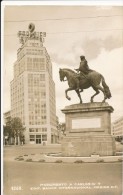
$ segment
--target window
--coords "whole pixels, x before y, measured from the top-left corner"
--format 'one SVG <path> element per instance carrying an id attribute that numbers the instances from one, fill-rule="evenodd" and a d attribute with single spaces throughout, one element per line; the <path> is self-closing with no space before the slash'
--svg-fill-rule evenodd
<path id="1" fill-rule="evenodd" d="M 44 81 L 45 79 L 45 74 L 40 74 L 40 81 Z"/>
<path id="2" fill-rule="evenodd" d="M 41 135 L 36 135 L 36 138 L 41 138 Z"/>
<path id="3" fill-rule="evenodd" d="M 45 92 L 41 92 L 41 97 L 44 98 L 46 97 L 46 93 Z"/>
<path id="4" fill-rule="evenodd" d="M 35 138 L 35 135 L 30 135 L 30 138 Z"/>
<path id="5" fill-rule="evenodd" d="M 42 128 L 42 132 L 47 132 L 47 128 Z"/>
<path id="6" fill-rule="evenodd" d="M 46 116 L 45 115 L 40 118 L 45 119 L 46 119 Z"/>
<path id="7" fill-rule="evenodd" d="M 30 141 L 35 141 L 35 135 L 30 135 Z"/>
<path id="8" fill-rule="evenodd" d="M 43 134 L 42 137 L 42 141 L 47 141 L 47 134 Z"/>
<path id="9" fill-rule="evenodd" d="M 32 62 L 32 58 L 27 58 L 27 62 Z"/>
<path id="10" fill-rule="evenodd" d="M 32 65 L 33 64 L 29 63 L 27 65 L 27 70 L 32 70 Z"/>
<path id="11" fill-rule="evenodd" d="M 30 127 L 29 132 L 35 132 L 35 129 L 31 128 Z M 35 135 L 31 135 L 29 136 L 33 136 Z"/>
<path id="12" fill-rule="evenodd" d="M 44 64 L 40 64 L 40 70 L 44 70 L 45 69 L 45 65 Z"/>
<path id="13" fill-rule="evenodd" d="M 45 83 L 40 82 L 40 87 L 45 87 Z"/>
<path id="14" fill-rule="evenodd" d="M 35 139 L 31 139 L 30 137 L 30 141 L 35 141 Z"/>

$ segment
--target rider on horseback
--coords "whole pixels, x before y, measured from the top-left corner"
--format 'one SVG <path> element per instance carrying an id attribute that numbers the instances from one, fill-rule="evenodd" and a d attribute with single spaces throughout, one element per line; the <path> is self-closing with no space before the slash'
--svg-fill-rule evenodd
<path id="1" fill-rule="evenodd" d="M 77 89 L 79 89 L 79 81 L 81 78 L 81 77 L 85 76 L 83 77 L 87 78 L 88 73 L 92 71 L 94 71 L 90 69 L 88 65 L 87 60 L 86 61 L 85 56 L 80 56 L 81 61 L 80 64 L 80 65 L 78 69 L 74 69 L 78 72 L 80 71 L 80 72 L 77 76 L 77 81 L 78 79 L 77 84 Z"/>
<path id="2" fill-rule="evenodd" d="M 80 64 L 79 68 L 78 69 L 74 69 L 79 72 L 79 71 L 85 73 L 83 74 L 88 74 L 90 70 L 91 71 L 91 69 L 89 69 L 89 68 L 86 58 L 85 60 L 85 56 L 80 56 L 81 61 Z"/>

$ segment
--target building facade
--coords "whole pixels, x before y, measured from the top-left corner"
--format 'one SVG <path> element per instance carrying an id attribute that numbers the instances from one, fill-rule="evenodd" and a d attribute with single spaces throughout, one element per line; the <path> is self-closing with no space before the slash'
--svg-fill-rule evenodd
<path id="1" fill-rule="evenodd" d="M 116 139 L 120 141 L 121 140 L 123 140 L 123 117 L 121 117 L 118 119 L 113 123 L 112 124 L 112 134 Z"/>
<path id="2" fill-rule="evenodd" d="M 10 123 L 11 117 L 11 111 L 8 111 L 4 113 L 4 125 L 6 125 L 9 121 Z"/>
<path id="3" fill-rule="evenodd" d="M 45 33 L 39 32 L 35 32 L 35 26 L 31 23 L 29 26 L 29 31 L 19 31 L 18 35 L 20 39 L 21 45 L 17 52 L 17 59 L 14 65 L 14 78 L 11 82 L 11 117 L 17 117 L 21 118 L 23 124 L 26 128 L 25 135 L 25 143 L 36 144 L 45 144 L 56 143 L 58 135 L 57 136 L 56 119 L 56 111 L 55 88 L 55 84 L 52 77 L 52 64 L 50 58 L 46 49 L 43 45 L 43 41 L 44 39 Z"/>

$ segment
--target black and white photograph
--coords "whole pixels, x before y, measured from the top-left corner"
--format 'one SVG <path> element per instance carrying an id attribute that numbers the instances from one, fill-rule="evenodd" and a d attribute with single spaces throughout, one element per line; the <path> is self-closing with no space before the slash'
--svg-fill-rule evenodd
<path id="1" fill-rule="evenodd" d="M 89 1 L 11 1 L 2 1 L 2 17 L 1 21 L 2 27 L 1 33 L 2 41 L 2 60 L 1 73 L 2 88 L 1 139 L 2 151 L 1 155 L 2 167 L 2 189 L 1 194 L 6 195 L 123 195 L 122 185 L 123 139 L 123 3 L 119 1 L 114 1 L 109 3 Z"/>

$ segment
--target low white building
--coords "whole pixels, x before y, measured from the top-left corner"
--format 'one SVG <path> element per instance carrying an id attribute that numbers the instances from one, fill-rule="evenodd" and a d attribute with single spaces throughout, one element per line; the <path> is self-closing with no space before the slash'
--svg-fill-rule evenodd
<path id="1" fill-rule="evenodd" d="M 123 139 L 123 116 L 121 117 L 112 123 L 112 134 L 115 138 L 120 140 Z"/>

